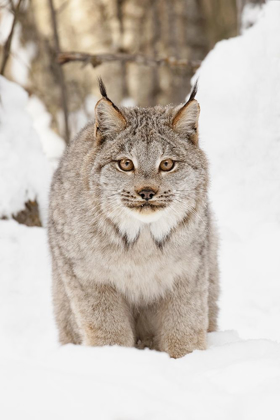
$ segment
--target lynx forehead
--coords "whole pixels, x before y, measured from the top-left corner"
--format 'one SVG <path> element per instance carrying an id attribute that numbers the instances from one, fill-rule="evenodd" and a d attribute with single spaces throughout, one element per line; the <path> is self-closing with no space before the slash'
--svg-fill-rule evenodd
<path id="1" fill-rule="evenodd" d="M 49 237 L 53 266 L 53 298 L 56 317 L 61 342 L 98 346 L 102 345 L 147 346 L 162 351 L 166 351 L 173 357 L 180 357 L 197 348 L 206 348 L 206 331 L 215 331 L 217 322 L 218 275 L 217 260 L 217 242 L 207 195 L 208 185 L 207 159 L 199 146 L 198 131 L 199 106 L 195 98 L 196 86 L 185 104 L 176 107 L 132 108 L 117 107 L 108 97 L 104 85 L 100 80 L 101 98 L 96 105 L 94 122 L 88 124 L 68 147 L 55 174 L 51 190 L 49 216 Z"/>

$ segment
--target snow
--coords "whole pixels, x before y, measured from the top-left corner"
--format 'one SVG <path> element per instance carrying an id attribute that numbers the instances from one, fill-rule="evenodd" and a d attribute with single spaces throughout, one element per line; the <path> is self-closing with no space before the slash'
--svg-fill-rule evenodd
<path id="1" fill-rule="evenodd" d="M 218 43 L 205 60 L 199 72 L 199 90 L 198 97 L 201 107 L 201 144 L 208 154 L 211 167 L 211 198 L 220 230 L 221 241 L 220 256 L 222 294 L 220 301 L 220 332 L 208 334 L 208 350 L 196 351 L 179 360 L 170 359 L 167 354 L 153 351 L 113 347 L 94 348 L 69 345 L 60 347 L 57 342 L 57 334 L 52 314 L 50 258 L 48 251 L 46 229 L 18 225 L 14 220 L 0 220 L 0 396 L 0 417 L 6 420 L 25 419 L 50 419 L 147 420 L 195 419 L 236 420 L 280 419 L 280 369 L 280 264 L 279 260 L 280 230 L 280 105 L 279 73 L 280 67 L 280 3 L 271 2 L 264 7 L 260 20 L 240 37 Z M 20 201 L 22 189 L 28 188 L 29 194 L 39 194 L 46 186 L 37 184 L 45 178 L 45 163 L 37 134 L 26 111 L 27 98 L 22 89 L 0 78 L 1 98 L 4 110 L 0 105 L 1 177 L 5 182 L 5 189 L 0 189 L 1 205 L 9 213 L 13 212 L 14 201 Z M 56 151 L 55 137 L 48 132 L 49 122 L 44 107 L 35 100 L 32 114 L 38 131 L 45 131 L 46 154 L 48 134 Z M 30 165 L 36 165 L 37 159 L 36 177 L 27 175 Z"/>
<path id="2" fill-rule="evenodd" d="M 242 36 L 218 43 L 205 60 L 199 72 L 199 91 L 197 96 L 201 106 L 201 118 L 200 125 L 201 143 L 210 160 L 212 177 L 211 198 L 220 229 L 221 240 L 220 261 L 222 280 L 222 288 L 220 328 L 236 329 L 242 337 L 251 338 L 261 337 L 280 340 L 279 322 L 280 318 L 280 260 L 279 256 L 280 242 L 280 83 L 279 75 L 280 69 L 280 32 L 279 28 L 280 12 L 280 2 L 270 2 L 266 6 L 260 20 Z"/>
<path id="3" fill-rule="evenodd" d="M 53 171 L 57 168 L 59 161 L 64 151 L 65 147 L 65 141 L 56 133 L 51 129 L 51 124 L 52 118 L 51 114 L 47 112 L 46 108 L 42 101 L 36 96 L 32 95 L 28 100 L 26 109 L 31 116 L 33 121 L 33 126 L 37 133 L 40 139 L 42 145 L 43 151 L 47 158 L 50 164 Z"/>
<path id="4" fill-rule="evenodd" d="M 25 108 L 28 102 L 28 95 L 21 87 L 7 80 L 2 76 L 0 76 L 0 93 L 1 97 L 0 118 L 0 217 L 6 216 L 9 217 L 23 209 L 25 201 L 37 199 L 39 203 L 42 218 L 45 222 L 48 202 L 48 190 L 51 178 L 51 173 L 48 162 L 42 150 L 38 136 L 32 125 L 32 121 Z"/>
<path id="5" fill-rule="evenodd" d="M 263 10 L 263 5 L 261 4 L 248 3 L 247 5 L 246 3 L 242 12 L 241 21 L 241 33 L 243 33 L 249 28 L 255 24 L 260 18 Z"/>

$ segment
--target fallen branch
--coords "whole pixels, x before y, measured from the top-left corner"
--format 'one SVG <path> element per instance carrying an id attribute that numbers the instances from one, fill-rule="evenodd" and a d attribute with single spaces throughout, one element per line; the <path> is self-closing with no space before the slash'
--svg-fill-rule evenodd
<path id="1" fill-rule="evenodd" d="M 173 57 L 157 58 L 148 57 L 144 55 L 138 54 L 117 53 L 115 54 L 106 53 L 102 54 L 90 54 L 78 52 L 62 52 L 58 54 L 57 59 L 58 63 L 62 65 L 71 62 L 79 61 L 84 63 L 84 65 L 91 64 L 94 68 L 106 62 L 132 62 L 140 65 L 149 66 L 164 66 L 184 68 L 190 68 L 195 71 L 200 65 L 202 61 L 193 61 L 186 59 L 178 59 Z"/>

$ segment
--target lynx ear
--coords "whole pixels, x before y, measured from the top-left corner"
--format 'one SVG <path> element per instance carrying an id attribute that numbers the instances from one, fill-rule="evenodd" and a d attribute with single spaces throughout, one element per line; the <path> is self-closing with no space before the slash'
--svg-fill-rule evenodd
<path id="1" fill-rule="evenodd" d="M 103 97 L 103 98 L 98 101 L 95 107 L 95 131 L 96 137 L 100 140 L 106 136 L 113 136 L 117 133 L 123 130 L 126 126 L 126 119 L 118 108 L 107 96 L 106 90 L 104 85 L 102 79 L 99 79 L 99 83 L 100 91 Z"/>
<path id="2" fill-rule="evenodd" d="M 186 104 L 179 108 L 176 112 L 172 122 L 172 127 L 176 132 L 184 137 L 189 138 L 194 144 L 198 145 L 198 121 L 200 112 L 200 108 L 198 102 L 194 99 L 197 92 L 197 82 L 192 91 L 189 99 Z"/>

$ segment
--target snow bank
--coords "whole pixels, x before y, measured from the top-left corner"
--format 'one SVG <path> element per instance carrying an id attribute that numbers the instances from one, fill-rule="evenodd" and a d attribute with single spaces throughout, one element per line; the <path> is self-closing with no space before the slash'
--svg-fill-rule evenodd
<path id="1" fill-rule="evenodd" d="M 22 88 L 15 84 L 0 76 L 0 96 L 1 100 L 0 107 L 0 217 L 5 216 L 9 217 L 23 209 L 25 201 L 37 199 L 39 203 L 42 218 L 45 221 L 47 205 L 47 197 L 51 176 L 50 168 L 46 158 L 43 153 L 41 145 L 36 132 L 32 127 L 32 121 L 25 108 L 28 102 L 28 95 Z"/>
<path id="2" fill-rule="evenodd" d="M 47 111 L 45 106 L 41 100 L 33 95 L 28 99 L 28 103 L 26 109 L 31 116 L 33 121 L 33 126 L 37 133 L 40 139 L 42 145 L 43 151 L 47 158 L 50 164 L 53 171 L 57 168 L 60 159 L 64 151 L 65 147 L 65 141 L 57 134 L 51 129 L 51 124 L 52 118 L 51 114 Z"/>
<path id="3" fill-rule="evenodd" d="M 218 43 L 202 64 L 199 74 L 199 88 L 198 97 L 201 107 L 201 118 L 200 129 L 202 146 L 206 151 L 211 164 L 212 182 L 211 197 L 220 229 L 222 243 L 220 255 L 222 282 L 221 312 L 220 327 L 237 329 L 243 337 L 250 338 L 264 337 L 280 340 L 280 260 L 279 256 L 280 242 L 280 71 L 280 3 L 273 1 L 265 6 L 259 21 L 242 36 Z"/>
<path id="4" fill-rule="evenodd" d="M 249 28 L 255 24 L 260 18 L 263 11 L 263 4 L 261 4 L 247 3 L 247 5 L 246 3 L 242 12 L 241 23 L 241 32 L 242 34 Z"/>
<path id="5" fill-rule="evenodd" d="M 257 340 L 219 345 L 219 333 L 214 338 L 217 344 L 205 352 L 195 352 L 188 357 L 177 361 L 169 359 L 166 354 L 125 348 L 83 348 L 67 345 L 40 362 L 32 361 L 11 361 L 7 358 L 1 360 L 2 368 L 0 384 L 2 402 L 0 409 L 0 413 L 5 420 L 15 419 L 42 420 L 56 419 L 141 420 L 171 420 L 200 419 L 233 420 L 240 419 L 253 420 L 260 419 L 279 420 L 279 408 L 280 374 L 279 369 L 280 355 L 280 345 L 267 341 Z"/>

